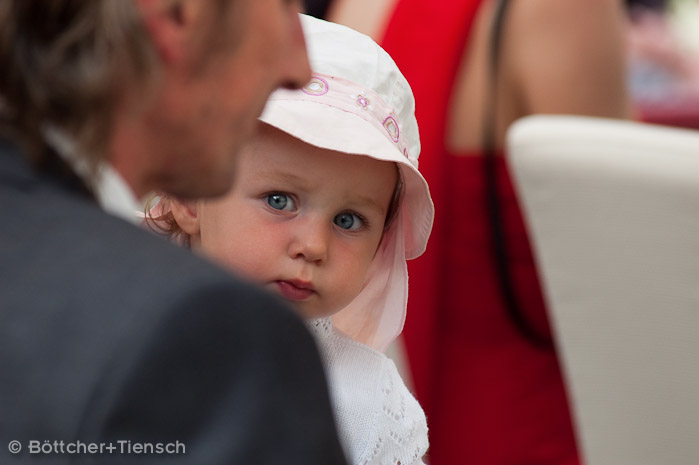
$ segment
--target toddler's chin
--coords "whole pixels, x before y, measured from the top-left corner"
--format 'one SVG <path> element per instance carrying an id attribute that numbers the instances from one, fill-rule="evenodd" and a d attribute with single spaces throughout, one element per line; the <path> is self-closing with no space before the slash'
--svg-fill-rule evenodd
<path id="1" fill-rule="evenodd" d="M 320 310 L 316 308 L 310 308 L 302 303 L 298 302 L 289 302 L 290 306 L 304 319 L 318 319 L 332 316 L 337 311 L 326 311 Z"/>

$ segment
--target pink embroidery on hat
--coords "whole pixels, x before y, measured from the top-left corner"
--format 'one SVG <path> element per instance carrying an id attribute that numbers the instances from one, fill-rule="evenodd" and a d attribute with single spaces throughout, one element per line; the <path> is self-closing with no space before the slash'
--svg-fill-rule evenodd
<path id="1" fill-rule="evenodd" d="M 366 96 L 360 95 L 358 95 L 356 101 L 357 105 L 365 109 L 369 106 L 371 102 L 370 101 Z"/>
<path id="2" fill-rule="evenodd" d="M 383 123 L 384 127 L 393 141 L 397 143 L 399 140 L 400 133 L 397 121 L 393 116 L 387 116 Z"/>
<path id="3" fill-rule="evenodd" d="M 329 87 L 328 83 L 325 79 L 315 76 L 301 89 L 305 93 L 309 95 L 313 95 L 318 96 L 325 95 L 329 91 Z"/>

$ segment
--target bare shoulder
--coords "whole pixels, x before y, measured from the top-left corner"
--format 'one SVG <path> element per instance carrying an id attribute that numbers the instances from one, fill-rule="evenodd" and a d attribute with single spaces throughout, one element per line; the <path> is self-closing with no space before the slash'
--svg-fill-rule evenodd
<path id="1" fill-rule="evenodd" d="M 626 17 L 623 3 L 619 0 L 513 0 L 507 20 L 505 43 L 505 58 L 510 76 L 517 85 L 525 113 L 547 112 L 556 113 L 574 113 L 616 117 L 628 116 L 629 108 L 626 89 Z"/>
<path id="2" fill-rule="evenodd" d="M 530 46 L 543 47 L 547 50 L 564 50 L 584 57 L 583 52 L 595 57 L 603 56 L 593 52 L 600 46 L 605 45 L 615 53 L 623 53 L 624 39 L 627 22 L 623 3 L 619 0 L 513 0 L 507 21 L 507 27 L 509 34 L 508 46 L 525 50 Z M 537 53 L 543 58 L 543 53 Z"/>

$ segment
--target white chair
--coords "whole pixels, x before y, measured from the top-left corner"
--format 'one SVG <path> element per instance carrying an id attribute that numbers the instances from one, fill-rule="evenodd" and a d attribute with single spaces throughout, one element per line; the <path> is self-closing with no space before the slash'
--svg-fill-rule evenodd
<path id="1" fill-rule="evenodd" d="M 527 221 L 564 370 L 583 460 L 588 465 L 699 465 L 699 132 L 652 125 L 594 118 L 540 115 L 525 118 L 513 124 L 508 134 L 508 159 Z"/>

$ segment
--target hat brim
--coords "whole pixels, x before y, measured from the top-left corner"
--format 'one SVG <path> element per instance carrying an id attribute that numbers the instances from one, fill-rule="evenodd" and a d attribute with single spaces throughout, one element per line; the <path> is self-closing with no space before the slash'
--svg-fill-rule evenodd
<path id="1" fill-rule="evenodd" d="M 399 216 L 404 225 L 406 250 L 405 259 L 414 259 L 424 252 L 432 227 L 434 215 L 434 208 L 427 183 L 417 169 L 397 147 L 373 125 L 356 114 L 331 106 L 310 101 L 276 99 L 269 100 L 259 120 L 287 133 L 313 146 L 354 155 L 360 155 L 396 163 L 401 171 L 404 192 Z"/>

